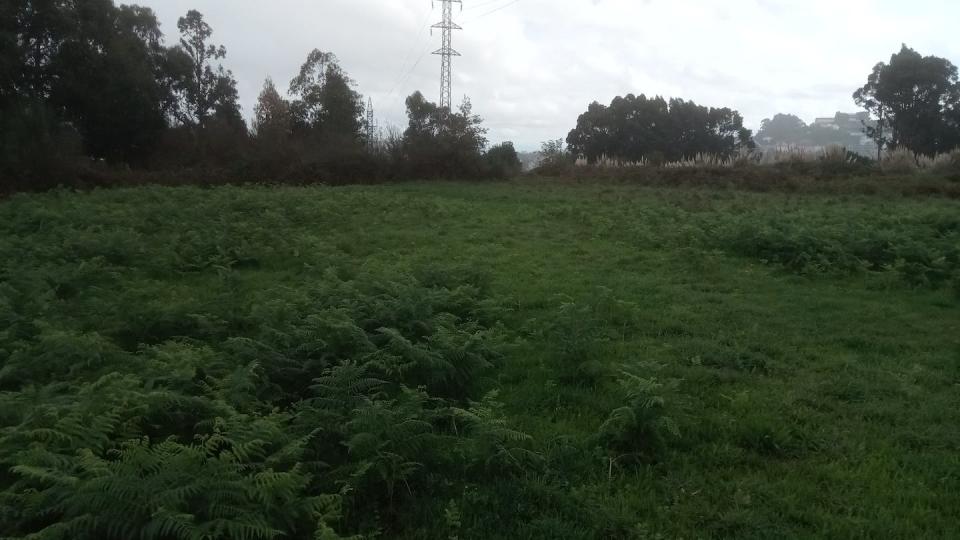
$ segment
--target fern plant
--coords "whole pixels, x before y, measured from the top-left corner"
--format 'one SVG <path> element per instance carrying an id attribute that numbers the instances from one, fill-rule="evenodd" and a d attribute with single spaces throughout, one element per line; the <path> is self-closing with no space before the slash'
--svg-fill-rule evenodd
<path id="1" fill-rule="evenodd" d="M 0 330 L 0 531 L 6 537 L 117 540 L 339 538 L 341 533 L 394 533 L 403 529 L 398 517 L 407 504 L 432 504 L 419 496 L 448 490 L 451 481 L 490 470 L 516 470 L 527 461 L 527 438 L 509 429 L 492 397 L 468 407 L 490 387 L 501 331 L 479 321 L 486 312 L 478 286 L 426 285 L 404 273 L 385 279 L 364 274 L 346 280 L 345 272 L 327 271 L 311 288 L 270 290 L 269 297 L 245 299 L 236 293 L 244 283 L 237 262 L 255 256 L 223 235 L 217 244 L 199 240 L 170 259 L 192 272 L 217 273 L 214 307 L 188 301 L 174 308 L 159 303 L 135 305 L 127 320 L 112 319 L 97 333 L 51 324 L 40 315 L 54 308 L 58 293 L 45 280 L 22 280 L 30 295 L 0 284 L 0 320 L 11 323 Z M 124 301 L 139 297 L 136 292 L 125 291 Z M 455 416 L 460 433 L 448 430 Z M 433 508 L 438 520 L 444 508 Z"/>
<path id="2" fill-rule="evenodd" d="M 654 378 L 645 378 L 625 370 L 621 370 L 621 374 L 617 381 L 622 397 L 625 401 L 624 405 L 613 410 L 599 427 L 597 435 L 598 442 L 607 451 L 609 472 L 611 476 L 615 464 L 631 461 L 648 461 L 656 458 L 663 449 L 669 437 L 680 437 L 679 428 L 673 418 L 667 415 L 667 402 L 664 395 L 679 383 L 674 380 L 662 382 Z"/>
<path id="3" fill-rule="evenodd" d="M 468 409 L 452 408 L 451 413 L 451 426 L 459 438 L 458 453 L 469 472 L 470 467 L 481 467 L 480 472 L 484 474 L 500 472 L 516 474 L 539 466 L 544 461 L 540 454 L 530 449 L 531 436 L 508 426 L 503 409 L 504 405 L 497 400 L 498 394 L 495 390 L 485 396 L 482 401 L 472 404 Z"/>

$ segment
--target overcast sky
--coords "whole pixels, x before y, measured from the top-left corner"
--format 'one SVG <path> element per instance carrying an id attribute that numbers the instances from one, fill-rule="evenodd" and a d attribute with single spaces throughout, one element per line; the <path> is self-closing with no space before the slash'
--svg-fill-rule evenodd
<path id="1" fill-rule="evenodd" d="M 956 37 L 960 3 L 953 0 L 485 0 L 463 0 L 463 11 L 455 7 L 455 21 L 465 28 L 454 35 L 454 48 L 464 55 L 454 59 L 454 102 L 468 95 L 489 129 L 491 142 L 514 141 L 519 149 L 538 149 L 540 141 L 565 137 L 590 101 L 609 102 L 614 96 L 629 93 L 688 98 L 704 105 L 733 107 L 743 113 L 748 127 L 757 128 L 762 120 L 779 112 L 795 113 L 809 123 L 816 117 L 857 110 L 850 97 L 877 61 L 887 60 L 904 42 L 926 55 L 944 56 L 960 64 L 960 41 Z M 428 54 L 439 47 L 440 34 L 427 28 L 441 18 L 439 1 L 432 10 L 430 0 L 138 0 L 157 11 L 169 44 L 177 41 L 176 20 L 189 9 L 199 9 L 214 29 L 213 41 L 228 47 L 225 63 L 238 80 L 244 114 L 249 118 L 264 78 L 270 75 L 283 90 L 313 47 L 336 54 L 364 97 L 371 97 L 381 126 L 405 124 L 404 97 L 419 89 L 432 101 L 439 100 L 439 57 Z"/>

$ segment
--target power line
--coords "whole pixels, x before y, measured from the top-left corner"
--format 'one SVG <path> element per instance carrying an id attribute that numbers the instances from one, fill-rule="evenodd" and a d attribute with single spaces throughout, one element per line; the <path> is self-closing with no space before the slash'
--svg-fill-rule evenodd
<path id="1" fill-rule="evenodd" d="M 424 43 L 421 52 L 410 68 L 404 71 L 400 79 L 388 95 L 388 98 L 393 96 L 397 90 L 402 89 L 407 83 L 420 63 L 431 47 L 429 40 Z"/>
<path id="2" fill-rule="evenodd" d="M 506 4 L 484 13 L 475 17 L 469 18 L 465 23 L 474 21 L 482 18 L 502 10 L 515 4 L 521 0 L 512 0 Z"/>
<path id="3" fill-rule="evenodd" d="M 411 42 L 404 55 L 403 60 L 399 63 L 400 69 L 388 95 L 388 99 L 393 96 L 400 86 L 404 83 L 404 79 L 409 76 L 410 71 L 404 71 L 412 54 L 416 49 L 418 44 L 423 42 L 424 32 L 428 27 L 427 23 L 431 10 L 427 8 L 418 26 L 418 32 L 416 38 Z"/>
<path id="4" fill-rule="evenodd" d="M 465 11 L 469 11 L 474 10 L 494 4 L 495 4 L 503 0 L 488 0 L 483 2 L 472 4 L 463 8 Z"/>
<path id="5" fill-rule="evenodd" d="M 402 88 L 409 80 L 420 63 L 426 55 L 430 48 L 430 44 L 428 41 L 423 48 L 421 53 L 416 60 L 409 70 L 408 69 L 397 88 Z"/>

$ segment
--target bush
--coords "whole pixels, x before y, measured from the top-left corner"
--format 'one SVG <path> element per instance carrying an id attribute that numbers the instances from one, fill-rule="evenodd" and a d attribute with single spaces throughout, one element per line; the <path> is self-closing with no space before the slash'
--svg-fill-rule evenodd
<path id="1" fill-rule="evenodd" d="M 771 264 L 776 264 L 796 273 L 821 273 L 852 274 L 866 272 L 894 272 L 906 283 L 912 286 L 941 287 L 951 280 L 952 273 L 960 268 L 960 251 L 955 240 L 955 221 L 927 220 L 905 229 L 901 218 L 884 227 L 856 222 L 847 222 L 842 224 L 804 225 L 777 215 L 764 222 L 753 218 L 722 226 L 711 232 L 717 242 L 733 252 Z"/>
<path id="2" fill-rule="evenodd" d="M 31 104 L 27 105 L 14 105 L 0 112 L 0 193 L 27 190 L 47 189 L 67 182 L 74 177 L 82 162 L 82 144 L 79 134 L 71 127 L 58 121 L 53 111 L 45 105 Z"/>
<path id="3" fill-rule="evenodd" d="M 932 173 L 950 178 L 960 178 L 960 149 L 957 149 L 945 154 L 941 154 L 930 160 L 927 169 Z"/>
<path id="4" fill-rule="evenodd" d="M 104 322 L 102 334 L 19 327 L 52 286 L 41 278 L 21 284 L 22 298 L 11 288 L 0 288 L 0 318 L 12 331 L 0 333 L 0 457 L 0 528 L 6 537 L 121 538 L 337 538 L 334 530 L 358 534 L 381 530 L 388 536 L 402 526 L 397 516 L 440 515 L 444 509 L 422 495 L 451 494 L 452 480 L 514 474 L 538 460 L 526 447 L 530 437 L 508 427 L 495 394 L 487 393 L 498 358 L 499 332 L 483 314 L 483 299 L 475 286 L 429 286 L 410 276 L 392 274 L 386 278 L 365 274 L 345 281 L 329 270 L 309 290 L 276 288 L 263 297 L 236 299 L 231 295 L 183 316 L 169 337 L 151 331 L 148 344 L 118 338 L 138 333 L 129 326 L 153 326 L 162 314 L 128 313 L 117 323 Z M 36 396 L 55 396 L 38 405 Z"/>
<path id="5" fill-rule="evenodd" d="M 484 160 L 488 175 L 494 178 L 508 178 L 518 175 L 523 168 L 512 142 L 506 142 L 495 146 L 488 150 L 484 156 Z"/>
<path id="6" fill-rule="evenodd" d="M 916 156 L 909 150 L 905 148 L 898 148 L 893 150 L 888 151 L 881 161 L 881 168 L 884 172 L 892 174 L 913 174 L 918 168 Z"/>
<path id="7" fill-rule="evenodd" d="M 570 171 L 574 167 L 575 157 L 564 149 L 563 139 L 547 141 L 542 143 L 540 153 L 540 160 L 539 164 L 535 170 L 538 174 L 551 175 L 556 175 L 563 174 Z"/>
<path id="8" fill-rule="evenodd" d="M 845 147 L 837 145 L 832 145 L 825 148 L 819 157 L 819 161 L 823 163 L 837 164 L 842 165 L 848 163 L 848 152 Z"/>
<path id="9" fill-rule="evenodd" d="M 811 171 L 818 178 L 828 178 L 850 176 L 861 176 L 870 174 L 873 170 L 873 161 L 848 150 L 842 146 L 836 145 L 825 148 L 816 161 L 817 167 Z"/>

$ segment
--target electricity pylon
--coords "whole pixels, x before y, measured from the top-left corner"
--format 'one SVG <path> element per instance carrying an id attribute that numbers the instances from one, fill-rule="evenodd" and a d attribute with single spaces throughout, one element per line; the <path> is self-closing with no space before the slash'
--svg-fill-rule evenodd
<path id="1" fill-rule="evenodd" d="M 372 98 L 368 98 L 368 104 L 366 110 L 366 120 L 365 124 L 366 136 L 367 147 L 371 149 L 376 145 L 377 129 L 374 113 Z"/>
<path id="2" fill-rule="evenodd" d="M 452 48 L 452 31 L 463 29 L 452 21 L 452 3 L 460 3 L 462 8 L 462 0 L 438 0 L 442 3 L 443 20 L 430 28 L 442 29 L 442 48 L 432 53 L 441 56 L 441 85 L 440 108 L 447 110 L 452 109 L 452 56 L 462 56 Z"/>

